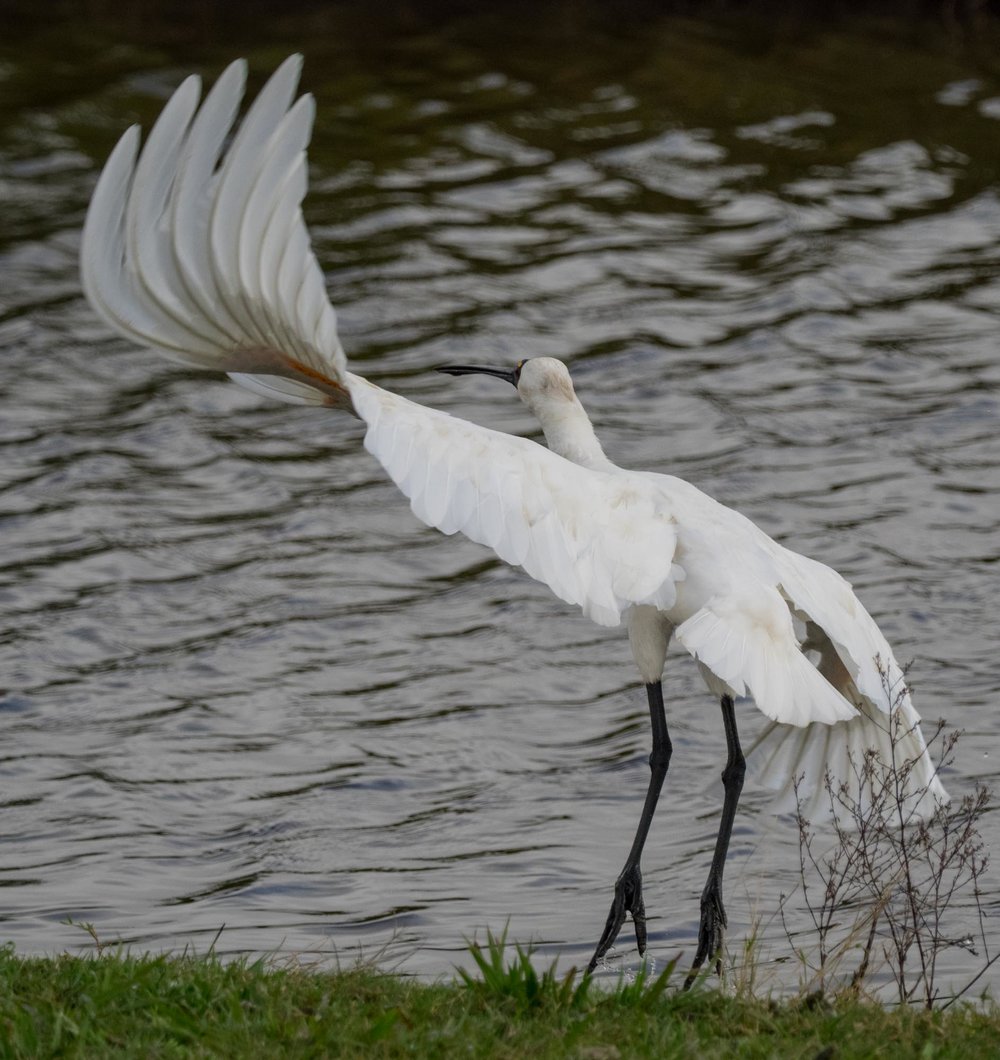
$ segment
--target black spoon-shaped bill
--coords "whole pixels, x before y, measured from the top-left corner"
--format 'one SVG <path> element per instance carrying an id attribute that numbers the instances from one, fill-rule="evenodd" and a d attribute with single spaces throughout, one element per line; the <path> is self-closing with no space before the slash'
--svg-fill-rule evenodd
<path id="1" fill-rule="evenodd" d="M 438 372 L 455 376 L 474 374 L 481 374 L 490 375 L 504 380 L 516 387 L 520 374 L 521 362 L 514 369 L 505 369 L 485 366 L 459 365 L 442 366 L 437 368 Z"/>

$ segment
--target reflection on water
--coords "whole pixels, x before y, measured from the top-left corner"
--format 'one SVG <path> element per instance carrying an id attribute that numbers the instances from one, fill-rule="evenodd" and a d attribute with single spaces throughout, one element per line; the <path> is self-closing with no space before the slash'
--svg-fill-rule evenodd
<path id="1" fill-rule="evenodd" d="M 831 26 L 766 37 L 749 23 L 656 19 L 579 28 L 546 9 L 528 37 L 511 13 L 369 24 L 338 11 L 283 20 L 277 34 L 126 43 L 104 27 L 55 26 L 0 46 L 0 345 L 3 349 L 0 681 L 3 936 L 38 953 L 83 943 L 67 916 L 144 947 L 216 944 L 221 952 L 389 953 L 415 973 L 447 973 L 471 934 L 491 925 L 577 964 L 589 955 L 646 788 L 647 713 L 622 634 L 595 628 L 474 545 L 422 530 L 361 448 L 357 424 L 316 410 L 273 405 L 233 386 L 161 363 L 109 336 L 81 300 L 76 268 L 80 221 L 99 165 L 126 124 L 149 120 L 190 69 L 212 77 L 238 52 L 249 54 L 258 80 L 290 49 L 306 51 L 305 84 L 319 99 L 308 213 L 347 347 L 361 371 L 414 398 L 507 430 L 533 432 L 526 411 L 487 380 L 444 380 L 427 369 L 446 361 L 552 355 L 568 360 L 609 452 L 621 464 L 680 473 L 850 578 L 912 670 L 920 710 L 967 731 L 947 787 L 959 796 L 978 778 L 995 783 L 993 703 L 1000 681 L 992 603 L 997 557 L 1000 211 L 997 152 L 1000 82 L 963 53 L 891 27 Z M 665 690 L 676 752 L 645 860 L 652 952 L 662 958 L 691 945 L 721 797 L 724 744 L 717 708 L 686 657 L 673 656 Z M 759 912 L 773 957 L 789 945 L 769 917 L 795 880 L 795 830 L 760 813 L 761 795 L 747 791 L 727 876 L 731 937 L 740 941 Z M 947 950 L 948 969 L 957 976 L 969 958 Z M 758 723 L 749 706 L 740 717 L 747 737 Z"/>

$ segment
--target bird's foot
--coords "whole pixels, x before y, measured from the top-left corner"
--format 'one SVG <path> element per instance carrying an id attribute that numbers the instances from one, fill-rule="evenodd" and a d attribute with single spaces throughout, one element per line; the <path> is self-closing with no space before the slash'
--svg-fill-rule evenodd
<path id="1" fill-rule="evenodd" d="M 684 989 L 688 990 L 696 978 L 699 969 L 706 960 L 714 961 L 716 974 L 722 976 L 722 951 L 724 930 L 727 925 L 727 919 L 721 896 L 721 887 L 710 886 L 702 895 L 698 946 L 693 964 L 684 984 Z"/>
<path id="2" fill-rule="evenodd" d="M 625 921 L 626 913 L 631 913 L 633 919 L 639 955 L 644 955 L 647 940 L 646 919 L 642 890 L 642 879 L 639 864 L 625 868 L 615 884 L 614 897 L 604 930 L 587 969 L 588 974 L 593 971 L 598 963 L 615 941 Z"/>

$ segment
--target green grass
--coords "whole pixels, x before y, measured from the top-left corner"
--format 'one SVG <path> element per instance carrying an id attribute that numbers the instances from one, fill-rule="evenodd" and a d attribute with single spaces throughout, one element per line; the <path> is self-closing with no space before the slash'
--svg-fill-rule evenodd
<path id="1" fill-rule="evenodd" d="M 1000 1015 L 995 1006 L 955 1006 L 944 1013 L 891 1010 L 870 1003 L 809 1001 L 781 1003 L 728 997 L 707 980 L 686 994 L 678 989 L 683 978 L 669 968 L 658 977 L 633 981 L 611 992 L 550 968 L 539 973 L 521 948 L 506 960 L 501 940 L 491 939 L 486 948 L 472 946 L 479 975 L 463 974 L 453 983 L 426 984 L 364 968 L 335 972 L 271 967 L 265 962 L 224 962 L 214 957 L 132 955 L 116 950 L 89 957 L 24 958 L 9 948 L 0 950 L 0 1057 L 437 1057 L 578 1058 L 588 1060 L 640 1057 L 866 1057 L 972 1058 L 995 1056 L 1000 1035 Z"/>

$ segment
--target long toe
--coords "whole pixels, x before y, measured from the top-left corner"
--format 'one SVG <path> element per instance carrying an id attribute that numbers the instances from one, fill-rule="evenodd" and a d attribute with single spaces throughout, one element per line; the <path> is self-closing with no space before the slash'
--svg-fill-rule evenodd
<path id="1" fill-rule="evenodd" d="M 638 952 L 641 957 L 645 954 L 647 945 L 647 936 L 645 906 L 640 884 L 639 891 L 634 895 L 633 903 L 628 907 L 632 915 Z"/>
<path id="2" fill-rule="evenodd" d="M 704 895 L 702 902 L 698 946 L 693 964 L 685 982 L 685 989 L 689 988 L 696 977 L 699 969 L 705 961 L 711 959 L 715 961 L 715 970 L 718 975 L 722 974 L 721 954 L 727 920 L 721 897 L 715 892 Z"/>
<path id="3" fill-rule="evenodd" d="M 592 971 L 614 943 L 625 921 L 626 914 L 631 913 L 635 926 L 637 943 L 640 955 L 645 952 L 647 937 L 642 886 L 641 872 L 638 865 L 625 869 L 616 882 L 613 900 L 603 932 L 587 969 L 588 973 Z"/>

